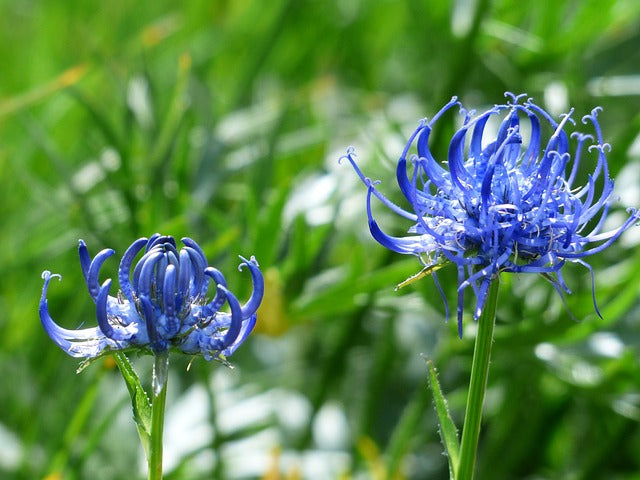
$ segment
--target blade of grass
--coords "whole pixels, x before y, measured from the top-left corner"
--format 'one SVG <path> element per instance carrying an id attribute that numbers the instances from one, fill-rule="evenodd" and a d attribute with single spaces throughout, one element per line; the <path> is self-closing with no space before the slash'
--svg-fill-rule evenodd
<path id="1" fill-rule="evenodd" d="M 456 479 L 459 459 L 459 439 L 457 429 L 451 417 L 445 397 L 442 392 L 438 379 L 438 375 L 433 361 L 425 357 L 429 372 L 429 387 L 433 395 L 435 408 L 439 421 L 439 431 L 443 445 L 445 448 L 449 463 L 451 478 Z"/>
<path id="2" fill-rule="evenodd" d="M 83 77 L 87 69 L 85 65 L 78 65 L 67 70 L 54 79 L 23 94 L 5 99 L 0 100 L 0 119 L 7 116 L 29 107 L 35 104 L 49 96 L 65 88 L 75 84 Z"/>

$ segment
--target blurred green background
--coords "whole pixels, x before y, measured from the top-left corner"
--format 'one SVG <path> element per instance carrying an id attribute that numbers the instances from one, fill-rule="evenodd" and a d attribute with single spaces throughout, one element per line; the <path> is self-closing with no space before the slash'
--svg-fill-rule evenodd
<path id="1" fill-rule="evenodd" d="M 77 259 L 77 239 L 84 238 L 92 254 L 110 246 L 120 255 L 134 239 L 158 232 L 195 238 L 241 299 L 249 294 L 249 274 L 237 271 L 238 255 L 257 256 L 268 284 L 256 331 L 232 358 L 235 369 L 174 355 L 169 386 L 165 455 L 166 479 L 297 479 L 354 478 L 439 479 L 448 477 L 421 352 L 435 361 L 456 422 L 461 425 L 475 329 L 471 318 L 465 318 L 465 338 L 458 339 L 454 321 L 445 324 L 442 301 L 429 277 L 395 293 L 394 286 L 419 270 L 416 260 L 386 251 L 369 237 L 364 210 L 366 191 L 348 165 L 337 163 L 349 144 L 355 146 L 365 172 L 391 194 L 394 190 L 393 164 L 420 117 L 431 116 L 454 94 L 470 108 L 504 102 L 503 91 L 525 92 L 556 115 L 575 106 L 577 119 L 601 104 L 600 120 L 623 205 L 640 206 L 640 3 L 635 0 L 524 2 L 512 0 L 341 0 L 170 2 L 40 2 L 0 0 L 0 212 L 2 217 L 0 267 L 0 479 L 143 479 L 145 467 L 123 382 L 109 360 L 75 373 L 79 361 L 68 357 L 45 336 L 36 312 L 45 268 L 64 276 L 50 286 L 49 303 L 53 318 L 70 329 L 96 322 Z M 477 479 L 640 479 L 640 303 L 640 255 L 637 232 L 629 232 L 615 247 L 592 259 L 602 320 L 593 313 L 589 273 L 582 268 L 568 268 L 570 319 L 552 287 L 540 277 L 504 276 L 479 458 Z M 380 221 L 388 231 L 402 232 L 407 225 L 378 208 Z M 455 295 L 455 269 L 442 269 L 441 280 L 452 302 Z M 133 359 L 139 371 L 149 379 L 149 358 Z M 436 139 L 435 151 L 447 149 L 446 128 Z M 117 261 L 109 260 L 102 275 L 116 276 Z"/>

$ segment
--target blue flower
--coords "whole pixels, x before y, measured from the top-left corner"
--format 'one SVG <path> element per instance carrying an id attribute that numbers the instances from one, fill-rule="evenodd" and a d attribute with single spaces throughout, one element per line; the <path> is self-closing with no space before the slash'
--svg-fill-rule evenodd
<path id="1" fill-rule="evenodd" d="M 128 248 L 121 260 L 118 273 L 120 289 L 116 296 L 109 295 L 112 279 L 107 279 L 100 285 L 98 279 L 99 272 L 105 260 L 115 253 L 110 249 L 103 250 L 91 259 L 84 241 L 79 240 L 79 254 L 82 271 L 90 294 L 96 305 L 97 327 L 71 330 L 60 327 L 50 317 L 46 296 L 51 279 L 60 275 L 43 272 L 44 285 L 39 308 L 40 317 L 45 330 L 52 340 L 68 354 L 74 357 L 94 358 L 110 351 L 133 349 L 146 353 L 161 354 L 173 349 L 189 354 L 202 354 L 206 360 L 217 359 L 223 361 L 239 347 L 251 332 L 256 322 L 256 311 L 262 299 L 264 290 L 263 278 L 255 258 L 243 259 L 240 268 L 246 264 L 252 276 L 253 290 L 250 299 L 243 306 L 228 289 L 223 274 L 208 264 L 202 249 L 191 238 L 182 238 L 183 248 L 178 252 L 174 237 L 155 234 L 149 239 L 139 238 Z M 215 286 L 215 297 L 209 302 L 206 298 L 210 283 Z M 133 260 L 144 247 L 145 251 L 130 275 Z M 230 313 L 220 312 L 225 303 L 229 308 Z"/>
<path id="2" fill-rule="evenodd" d="M 615 198 L 606 157 L 611 145 L 604 143 L 597 119 L 599 108 L 582 118 L 582 123 L 590 127 L 592 134 L 575 131 L 569 135 L 566 130 L 575 123 L 572 118 L 573 110 L 556 120 L 530 99 L 520 103 L 525 95 L 505 94 L 510 100 L 479 114 L 460 108 L 463 118 L 462 125 L 451 138 L 447 161 L 438 163 L 429 148 L 429 138 L 435 124 L 444 113 L 460 103 L 455 97 L 430 120 L 423 120 L 411 136 L 398 161 L 396 177 L 401 191 L 411 207 L 408 211 L 388 200 L 370 179 L 365 177 L 355 161 L 354 149 L 350 147 L 345 156 L 368 189 L 367 210 L 371 234 L 382 245 L 396 252 L 417 255 L 427 272 L 431 272 L 442 295 L 435 270 L 445 263 L 454 263 L 458 273 L 458 331 L 462 335 L 462 312 L 465 292 L 470 286 L 476 298 L 474 318 L 478 318 L 483 311 L 490 284 L 503 272 L 523 272 L 540 273 L 551 282 L 560 295 L 571 292 L 562 278 L 561 269 L 569 261 L 589 268 L 593 282 L 593 271 L 584 259 L 607 248 L 638 219 L 637 211 L 628 209 L 629 218 L 617 228 L 602 232 L 610 207 Z M 383 232 L 372 215 L 371 200 L 373 195 L 394 212 L 414 223 L 407 236 L 393 237 Z M 583 186 L 575 186 L 584 159 L 590 152 L 594 157 L 595 167 Z M 492 117 L 503 118 L 496 132 L 490 132 L 487 126 Z M 543 144 L 544 133 L 548 131 L 548 140 Z"/>

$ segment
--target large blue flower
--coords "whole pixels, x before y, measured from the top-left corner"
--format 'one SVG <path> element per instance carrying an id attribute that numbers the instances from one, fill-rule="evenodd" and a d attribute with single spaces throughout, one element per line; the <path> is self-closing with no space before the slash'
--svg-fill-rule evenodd
<path id="1" fill-rule="evenodd" d="M 611 145 L 604 143 L 597 119 L 598 107 L 581 120 L 592 128 L 592 134 L 577 132 L 567 133 L 573 110 L 556 120 L 530 99 L 520 103 L 522 97 L 507 93 L 509 101 L 476 115 L 460 107 L 464 121 L 450 141 L 447 161 L 438 163 L 429 148 L 429 137 L 436 122 L 448 110 L 459 104 L 455 97 L 430 120 L 423 120 L 411 136 L 398 162 L 396 176 L 401 191 L 412 208 L 408 211 L 391 202 L 376 187 L 377 183 L 365 177 L 356 163 L 353 148 L 349 148 L 345 157 L 368 188 L 367 207 L 370 231 L 378 242 L 395 252 L 417 255 L 427 270 L 432 272 L 440 293 L 435 267 L 448 262 L 456 264 L 458 272 L 458 330 L 462 334 L 462 312 L 465 290 L 471 286 L 477 300 L 474 313 L 476 319 L 482 314 L 490 283 L 502 272 L 530 272 L 543 274 L 561 295 L 570 292 L 561 275 L 561 269 L 567 261 L 577 263 L 593 271 L 583 259 L 604 250 L 638 219 L 636 210 L 628 210 L 629 217 L 621 226 L 609 231 L 602 231 L 612 203 L 615 199 L 606 157 Z M 372 194 L 392 210 L 414 223 L 406 237 L 392 237 L 383 232 L 373 218 L 371 206 Z M 596 165 L 583 186 L 574 185 L 584 158 L 591 151 Z M 495 116 L 504 117 L 496 132 L 489 137 L 488 121 Z M 542 142 L 545 130 L 549 132 L 546 144 Z M 520 128 L 523 118 L 529 128 Z"/>
<path id="2" fill-rule="evenodd" d="M 99 272 L 105 260 L 115 253 L 110 249 L 101 250 L 92 260 L 85 244 L 81 239 L 79 245 L 80 264 L 90 294 L 96 304 L 97 327 L 74 330 L 65 329 L 56 324 L 50 316 L 46 297 L 50 279 L 61 276 L 43 271 L 44 284 L 39 309 L 42 325 L 53 341 L 68 354 L 74 357 L 93 358 L 110 351 L 132 349 L 154 354 L 161 354 L 173 349 L 189 354 L 202 354 L 205 359 L 224 359 L 233 353 L 252 331 L 256 321 L 256 311 L 262 299 L 264 290 L 263 277 L 253 256 L 249 261 L 243 258 L 241 263 L 249 268 L 253 282 L 253 291 L 249 300 L 243 307 L 227 288 L 225 279 L 221 272 L 209 266 L 201 248 L 191 238 L 182 238 L 183 247 L 179 252 L 173 237 L 156 234 L 149 239 L 140 238 L 129 247 L 121 259 L 118 274 L 120 290 L 115 297 L 109 295 L 112 280 L 108 279 L 100 285 L 98 279 Z M 205 299 L 211 282 L 215 285 L 215 296 L 210 302 Z M 144 247 L 145 251 L 130 275 L 133 261 Z M 220 311 L 226 303 L 230 313 Z"/>

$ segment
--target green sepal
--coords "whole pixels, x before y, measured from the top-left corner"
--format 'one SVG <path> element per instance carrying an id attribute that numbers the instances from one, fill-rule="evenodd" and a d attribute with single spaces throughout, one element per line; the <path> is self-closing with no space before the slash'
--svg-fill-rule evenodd
<path id="1" fill-rule="evenodd" d="M 451 417 L 448 407 L 446 399 L 442 391 L 438 380 L 437 371 L 431 359 L 424 357 L 427 364 L 429 372 L 429 387 L 433 395 L 435 409 L 439 420 L 439 433 L 448 459 L 451 479 L 457 478 L 457 472 L 459 460 L 460 443 L 459 442 L 458 431 Z"/>
<path id="2" fill-rule="evenodd" d="M 114 359 L 124 379 L 131 398 L 134 420 L 135 420 L 139 435 L 147 459 L 150 451 L 152 414 L 152 406 L 148 396 L 141 384 L 139 378 L 126 355 L 121 352 L 114 352 Z"/>

